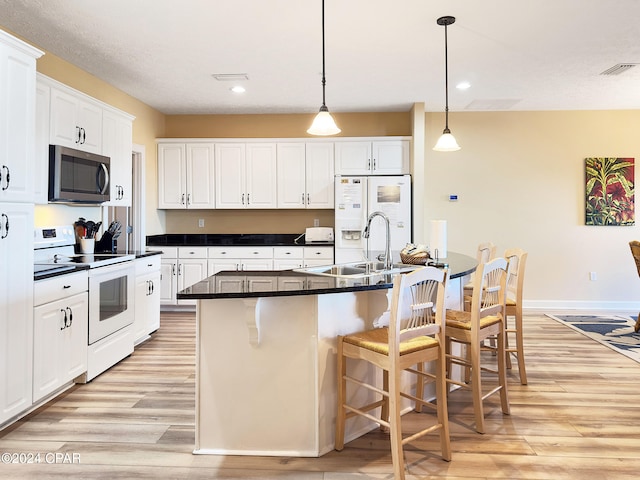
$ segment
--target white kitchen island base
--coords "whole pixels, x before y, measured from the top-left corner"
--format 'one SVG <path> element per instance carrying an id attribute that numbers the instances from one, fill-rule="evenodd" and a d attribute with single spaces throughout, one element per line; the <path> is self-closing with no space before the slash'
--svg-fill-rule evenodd
<path id="1" fill-rule="evenodd" d="M 223 298 L 199 299 L 197 314 L 196 389 L 196 454 L 294 456 L 317 457 L 334 449 L 337 377 L 336 366 L 336 336 L 377 327 L 388 309 L 389 288 L 363 291 L 249 298 Z M 350 441 L 377 427 L 376 423 L 361 417 L 347 420 L 345 441 Z M 452 279 L 448 289 L 448 305 L 459 305 L 461 279 Z M 349 371 L 360 370 L 359 375 L 382 377 L 367 364 L 349 361 Z M 372 393 L 358 388 L 358 401 L 372 400 Z M 412 388 L 407 374 L 405 389 Z M 412 405 L 405 399 L 407 412 Z"/>

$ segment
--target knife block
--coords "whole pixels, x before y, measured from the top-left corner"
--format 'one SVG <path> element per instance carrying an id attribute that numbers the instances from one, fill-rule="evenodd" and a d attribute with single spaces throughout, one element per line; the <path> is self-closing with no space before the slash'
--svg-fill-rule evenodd
<path id="1" fill-rule="evenodd" d="M 100 240 L 96 243 L 95 248 L 95 253 L 116 253 L 117 249 L 117 239 L 113 237 L 113 235 L 107 231 L 102 236 Z"/>

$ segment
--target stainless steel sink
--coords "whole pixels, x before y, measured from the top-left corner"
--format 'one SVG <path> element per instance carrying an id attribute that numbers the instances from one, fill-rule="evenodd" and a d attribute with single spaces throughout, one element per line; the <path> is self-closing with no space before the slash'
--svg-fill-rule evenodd
<path id="1" fill-rule="evenodd" d="M 418 265 L 393 264 L 391 269 L 384 269 L 384 262 L 373 261 L 371 262 L 359 262 L 334 265 L 318 266 L 295 269 L 295 271 L 312 274 L 335 277 L 358 278 L 369 277 L 379 275 L 386 275 L 398 273 L 409 272 L 421 267 Z"/>

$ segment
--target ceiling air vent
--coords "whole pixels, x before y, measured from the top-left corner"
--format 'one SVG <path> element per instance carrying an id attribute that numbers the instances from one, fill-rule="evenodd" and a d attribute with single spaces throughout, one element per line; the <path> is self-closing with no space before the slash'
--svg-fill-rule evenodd
<path id="1" fill-rule="evenodd" d="M 213 78 L 219 81 L 240 81 L 249 79 L 248 74 L 244 73 L 222 73 L 218 74 L 212 74 Z"/>
<path id="2" fill-rule="evenodd" d="M 634 67 L 639 64 L 633 63 L 620 63 L 622 64 L 617 64 L 610 68 L 600 73 L 600 75 L 617 75 L 621 74 Z"/>

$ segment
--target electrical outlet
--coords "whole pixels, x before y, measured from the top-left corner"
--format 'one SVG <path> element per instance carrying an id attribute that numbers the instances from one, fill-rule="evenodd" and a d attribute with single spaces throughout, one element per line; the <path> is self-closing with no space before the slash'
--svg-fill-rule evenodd
<path id="1" fill-rule="evenodd" d="M 318 227 L 320 226 L 320 222 L 319 219 L 314 219 L 314 227 Z"/>
<path id="2" fill-rule="evenodd" d="M 592 271 L 589 274 L 590 281 L 596 281 L 597 279 L 597 273 Z"/>
<path id="3" fill-rule="evenodd" d="M 198 222 L 198 226 L 199 228 L 203 228 L 205 223 L 204 219 L 199 219 Z"/>

